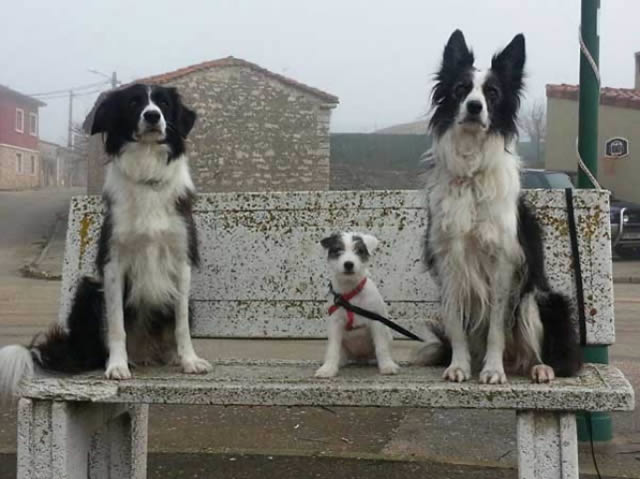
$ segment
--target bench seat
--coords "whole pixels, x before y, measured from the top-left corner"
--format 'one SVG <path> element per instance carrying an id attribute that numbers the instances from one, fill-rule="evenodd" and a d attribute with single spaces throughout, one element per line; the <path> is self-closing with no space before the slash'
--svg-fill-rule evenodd
<path id="1" fill-rule="evenodd" d="M 506 385 L 482 385 L 474 381 L 463 383 L 452 383 L 441 380 L 443 369 L 404 365 L 399 374 L 394 376 L 380 376 L 375 367 L 354 365 L 342 369 L 339 376 L 328 380 L 316 379 L 312 375 L 320 363 L 313 361 L 259 360 L 222 360 L 213 362 L 214 371 L 206 375 L 194 376 L 180 374 L 177 369 L 134 369 L 135 380 L 115 381 L 103 379 L 102 372 L 65 379 L 42 378 L 31 381 L 22 391 L 23 398 L 116 403 L 183 404 L 214 405 L 334 406 L 501 409 L 525 410 L 536 409 L 546 410 L 621 411 L 633 410 L 634 390 L 618 369 L 608 365 L 588 364 L 579 377 L 558 379 L 550 384 L 532 384 L 528 378 L 512 377 Z"/>

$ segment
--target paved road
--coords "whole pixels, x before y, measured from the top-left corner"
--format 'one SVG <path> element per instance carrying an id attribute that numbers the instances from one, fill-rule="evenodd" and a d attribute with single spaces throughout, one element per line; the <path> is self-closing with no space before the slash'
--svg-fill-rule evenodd
<path id="1" fill-rule="evenodd" d="M 83 194 L 83 188 L 72 188 L 70 189 L 52 189 L 18 192 L 0 192 L 0 222 L 3 226 L 0 230 L 0 247 L 12 247 L 43 236 L 47 232 L 52 219 L 58 213 L 66 214 L 71 196 Z"/>
<path id="2" fill-rule="evenodd" d="M 53 189 L 19 192 L 0 192 L 0 275 L 12 273 L 38 251 L 38 242 L 41 242 L 48 233 L 57 214 L 66 215 L 71 196 L 83 194 L 84 190 L 80 188 L 70 189 Z"/>

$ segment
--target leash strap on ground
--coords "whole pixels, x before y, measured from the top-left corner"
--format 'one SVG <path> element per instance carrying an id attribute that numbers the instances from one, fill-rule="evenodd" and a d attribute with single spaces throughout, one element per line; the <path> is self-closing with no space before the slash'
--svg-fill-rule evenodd
<path id="1" fill-rule="evenodd" d="M 573 193 L 573 188 L 566 188 L 565 193 L 571 246 L 576 286 L 576 292 L 578 312 L 580 337 L 580 342 L 581 346 L 586 346 L 586 322 L 584 302 L 583 280 L 582 277 L 580 256 L 574 206 Z"/>
<path id="2" fill-rule="evenodd" d="M 423 339 L 394 322 L 374 312 L 360 308 L 352 304 L 334 291 L 332 285 L 329 285 L 330 291 L 334 298 L 334 304 L 342 307 L 346 310 L 375 321 L 378 321 L 397 332 L 411 339 L 423 342 L 425 341 Z"/>

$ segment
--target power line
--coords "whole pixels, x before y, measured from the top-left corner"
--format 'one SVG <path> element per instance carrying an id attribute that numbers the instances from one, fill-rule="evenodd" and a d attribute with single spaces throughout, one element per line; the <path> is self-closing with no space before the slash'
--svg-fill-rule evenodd
<path id="1" fill-rule="evenodd" d="M 69 91 L 71 90 L 75 91 L 82 90 L 89 88 L 94 88 L 98 86 L 102 86 L 111 82 L 105 80 L 100 82 L 96 83 L 87 84 L 65 89 L 55 90 L 31 94 L 27 96 L 36 97 L 43 97 L 51 95 L 61 94 L 64 93 L 66 97 Z"/>
<path id="2" fill-rule="evenodd" d="M 46 97 L 40 97 L 41 100 L 47 100 L 47 101 L 59 99 L 64 98 L 68 98 L 69 94 L 69 91 L 66 91 L 66 93 L 62 93 Z M 105 89 L 103 88 L 99 88 L 101 89 L 97 89 L 85 92 L 77 93 L 74 91 L 73 95 L 74 97 L 83 96 L 89 95 L 101 92 Z"/>

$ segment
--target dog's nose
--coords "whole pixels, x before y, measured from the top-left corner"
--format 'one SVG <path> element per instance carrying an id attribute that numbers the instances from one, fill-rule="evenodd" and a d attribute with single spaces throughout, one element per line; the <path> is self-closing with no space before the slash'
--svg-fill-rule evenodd
<path id="1" fill-rule="evenodd" d="M 159 112 L 155 110 L 148 110 L 150 111 L 146 111 L 143 115 L 145 121 L 149 124 L 154 125 L 158 123 L 161 117 L 160 112 Z"/>
<path id="2" fill-rule="evenodd" d="M 344 264 L 344 267 L 345 271 L 349 271 L 347 272 L 353 271 L 354 265 L 354 263 L 350 261 L 346 261 Z"/>
<path id="3" fill-rule="evenodd" d="M 476 100 L 472 100 L 467 103 L 467 107 L 468 113 L 473 115 L 477 115 L 482 111 L 483 107 L 482 103 L 480 101 Z"/>

